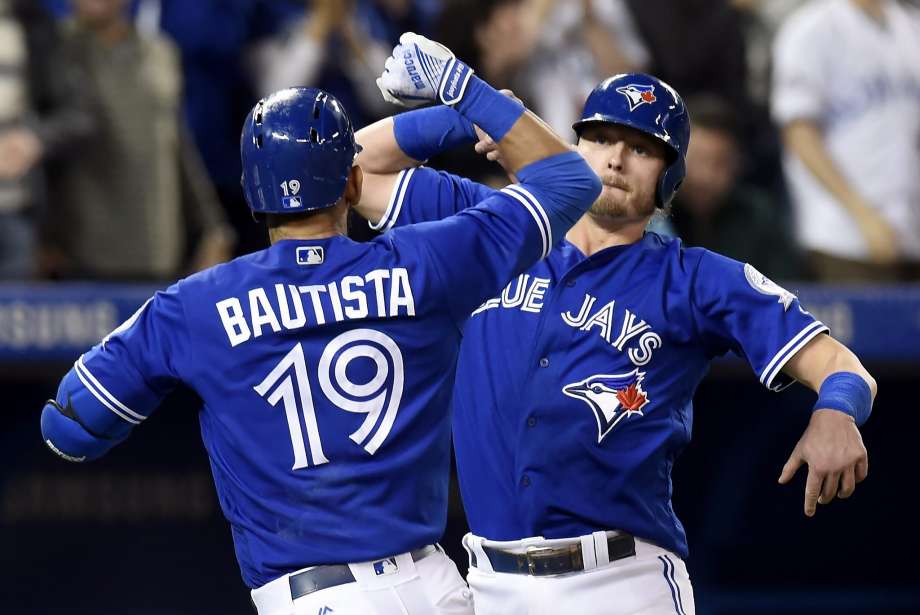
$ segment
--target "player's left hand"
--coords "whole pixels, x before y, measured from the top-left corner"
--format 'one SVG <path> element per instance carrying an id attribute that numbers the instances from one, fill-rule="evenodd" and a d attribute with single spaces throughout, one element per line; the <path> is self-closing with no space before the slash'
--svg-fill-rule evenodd
<path id="1" fill-rule="evenodd" d="M 808 473 L 805 490 L 804 513 L 810 517 L 814 515 L 817 503 L 827 504 L 836 497 L 847 498 L 853 493 L 857 484 L 866 478 L 868 471 L 868 456 L 859 431 L 852 417 L 840 411 L 827 409 L 813 411 L 809 424 L 783 468 L 779 481 L 780 485 L 788 483 L 802 464 L 808 464 Z"/>

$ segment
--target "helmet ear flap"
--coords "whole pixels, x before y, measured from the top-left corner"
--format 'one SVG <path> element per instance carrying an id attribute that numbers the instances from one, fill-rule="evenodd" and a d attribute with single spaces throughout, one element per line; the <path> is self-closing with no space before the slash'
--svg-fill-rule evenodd
<path id="1" fill-rule="evenodd" d="M 680 156 L 666 168 L 661 174 L 656 195 L 656 206 L 659 208 L 665 208 L 670 204 L 683 181 L 686 174 L 686 167 L 684 158 Z"/>

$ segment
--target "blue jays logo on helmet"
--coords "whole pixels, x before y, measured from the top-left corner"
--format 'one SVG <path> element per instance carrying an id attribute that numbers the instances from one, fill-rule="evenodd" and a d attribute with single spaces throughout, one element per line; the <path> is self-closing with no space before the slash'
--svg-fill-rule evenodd
<path id="1" fill-rule="evenodd" d="M 565 385 L 562 390 L 565 395 L 585 402 L 594 413 L 598 429 L 598 444 L 623 418 L 633 415 L 643 416 L 642 408 L 650 402 L 641 384 L 646 374 L 635 369 L 629 373 L 612 375 L 600 374 L 591 376 L 581 381 Z"/>
<path id="2" fill-rule="evenodd" d="M 351 123 L 341 103 L 325 91 L 315 88 L 296 87 L 278 91 L 259 101 L 245 119 L 241 139 L 241 155 L 243 170 L 241 182 L 247 203 L 254 212 L 281 214 L 299 213 L 334 206 L 343 193 L 356 155 L 360 148 L 355 141 Z"/>
<path id="3" fill-rule="evenodd" d="M 631 83 L 627 85 L 616 88 L 616 91 L 624 95 L 630 103 L 630 112 L 634 111 L 639 106 L 645 104 L 650 104 L 658 100 L 654 94 L 654 85 L 640 84 Z"/>
<path id="4" fill-rule="evenodd" d="M 659 178 L 656 194 L 656 205 L 663 208 L 672 200 L 686 174 L 685 158 L 690 138 L 690 118 L 682 98 L 670 85 L 653 76 L 641 73 L 629 73 L 612 76 L 598 84 L 587 98 L 580 119 L 572 125 L 578 135 L 587 126 L 593 123 L 609 123 L 623 125 L 655 137 L 666 145 L 669 155 L 668 164 Z"/>

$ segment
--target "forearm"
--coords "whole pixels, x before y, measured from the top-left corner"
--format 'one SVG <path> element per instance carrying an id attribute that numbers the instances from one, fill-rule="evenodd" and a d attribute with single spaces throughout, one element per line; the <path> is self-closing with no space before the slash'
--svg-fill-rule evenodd
<path id="1" fill-rule="evenodd" d="M 785 147 L 795 154 L 826 190 L 852 215 L 856 217 L 873 212 L 840 171 L 837 165 L 830 156 L 825 146 L 819 129 L 813 122 L 806 120 L 794 120 L 784 126 L 782 133 Z"/>
<path id="2" fill-rule="evenodd" d="M 572 151 L 571 147 L 566 143 L 545 123 L 538 116 L 527 110 L 519 119 L 505 137 L 497 143 L 499 154 L 508 172 L 517 175 L 522 168 L 536 162 L 561 153 Z"/>
<path id="3" fill-rule="evenodd" d="M 472 124 L 478 126 L 496 142 L 500 156 L 507 171 L 516 174 L 522 168 L 533 163 L 570 150 L 569 146 L 544 122 L 531 112 L 526 110 L 517 99 L 507 97 L 476 76 L 471 74 L 468 85 L 460 86 L 462 99 L 453 107 Z M 453 75 L 448 75 L 442 88 L 442 100 L 453 91 L 452 85 L 456 80 Z"/>
<path id="4" fill-rule="evenodd" d="M 356 160 L 366 174 L 389 174 L 396 173 L 406 168 L 417 166 L 422 162 L 405 153 L 398 143 L 394 130 L 394 117 L 388 117 L 373 123 L 359 130 L 355 135 L 356 140 L 363 148 Z"/>
<path id="5" fill-rule="evenodd" d="M 819 335 L 789 360 L 783 371 L 814 391 L 818 392 L 825 379 L 830 375 L 837 372 L 852 372 L 862 377 L 871 388 L 873 400 L 876 393 L 877 387 L 874 379 L 851 350 L 829 335 Z"/>
<path id="6" fill-rule="evenodd" d="M 585 21 L 582 28 L 582 36 L 601 75 L 609 75 L 637 71 L 640 67 L 635 65 L 627 55 L 622 51 L 615 38 L 599 20 L 592 18 Z"/>

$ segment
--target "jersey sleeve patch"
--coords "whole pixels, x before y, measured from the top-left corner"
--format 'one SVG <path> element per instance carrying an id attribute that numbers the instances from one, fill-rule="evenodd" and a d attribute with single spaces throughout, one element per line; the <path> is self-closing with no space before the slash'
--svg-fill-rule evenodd
<path id="1" fill-rule="evenodd" d="M 778 303 L 782 304 L 785 312 L 787 311 L 797 297 L 793 294 L 772 281 L 750 264 L 745 264 L 743 269 L 745 277 L 752 288 L 761 294 L 778 296 Z"/>

